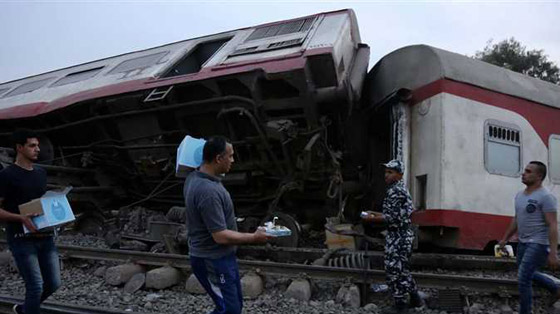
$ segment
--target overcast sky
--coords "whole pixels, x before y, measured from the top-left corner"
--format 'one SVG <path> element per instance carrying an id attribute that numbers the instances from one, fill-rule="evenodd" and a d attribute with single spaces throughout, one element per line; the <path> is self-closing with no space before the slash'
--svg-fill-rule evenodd
<path id="1" fill-rule="evenodd" d="M 383 56 L 400 47 L 415 44 L 426 44 L 463 54 L 472 55 L 478 50 L 482 50 L 490 38 L 497 42 L 513 36 L 530 49 L 543 49 L 552 61 L 560 65 L 560 1 L 334 1 L 178 1 L 46 1 L 0 0 L 0 83 L 102 58 L 200 36 L 337 9 L 352 8 L 356 13 L 363 42 L 371 47 L 370 67 Z"/>

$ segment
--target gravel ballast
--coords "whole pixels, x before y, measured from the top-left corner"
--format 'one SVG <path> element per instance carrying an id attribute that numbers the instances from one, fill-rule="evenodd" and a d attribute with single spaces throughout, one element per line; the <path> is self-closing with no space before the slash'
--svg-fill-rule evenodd
<path id="1" fill-rule="evenodd" d="M 64 285 L 49 299 L 61 302 L 148 313 L 209 313 L 214 307 L 210 298 L 205 295 L 192 295 L 186 292 L 184 286 L 184 280 L 174 287 L 164 290 L 139 290 L 131 294 L 125 293 L 122 286 L 114 287 L 105 283 L 103 277 L 95 274 L 100 267 L 109 267 L 117 264 L 109 263 L 73 260 L 63 262 L 62 279 Z M 359 308 L 353 308 L 339 304 L 334 301 L 341 284 L 330 282 L 313 282 L 313 294 L 310 301 L 300 301 L 286 297 L 284 292 L 292 280 L 283 278 L 267 278 L 265 280 L 265 292 L 255 299 L 244 301 L 244 313 L 276 313 L 283 314 L 312 313 L 346 313 L 350 314 L 369 313 L 381 313 L 381 310 L 389 305 L 389 299 L 385 296 L 373 298 L 371 302 Z M 474 293 L 468 297 L 468 303 L 471 308 L 469 313 L 504 313 L 505 303 L 509 303 L 509 308 L 517 309 L 517 299 L 512 297 L 506 298 L 497 296 L 479 295 Z M 4 294 L 20 296 L 24 296 L 24 285 L 18 274 L 7 267 L 1 267 L 0 272 L 0 294 Z M 537 307 L 535 313 L 546 313 L 546 298 L 536 298 L 535 303 Z M 421 310 L 411 310 L 410 313 L 442 314 L 447 312 L 441 310 L 425 308 Z M 435 295 L 435 291 L 425 290 L 429 294 Z"/>

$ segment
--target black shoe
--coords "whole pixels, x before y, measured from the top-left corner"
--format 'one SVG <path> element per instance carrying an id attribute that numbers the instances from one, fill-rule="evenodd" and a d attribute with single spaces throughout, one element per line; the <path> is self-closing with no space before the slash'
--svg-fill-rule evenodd
<path id="1" fill-rule="evenodd" d="M 24 314 L 23 309 L 22 311 L 22 306 L 18 304 L 17 304 L 15 305 L 14 305 L 12 309 L 14 314 Z"/>
<path id="2" fill-rule="evenodd" d="M 410 307 L 415 308 L 417 308 L 425 306 L 425 302 L 418 292 L 417 290 L 415 293 L 411 293 L 410 296 Z"/>

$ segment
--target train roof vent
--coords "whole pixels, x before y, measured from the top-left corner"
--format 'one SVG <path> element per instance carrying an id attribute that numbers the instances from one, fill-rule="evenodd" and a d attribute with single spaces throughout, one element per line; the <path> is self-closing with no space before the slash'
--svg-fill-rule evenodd
<path id="1" fill-rule="evenodd" d="M 283 48 L 291 46 L 300 45 L 303 41 L 304 38 L 303 37 L 301 38 L 297 38 L 295 39 L 278 42 L 273 43 L 269 44 L 267 48 L 270 49 L 274 49 Z"/>
<path id="2" fill-rule="evenodd" d="M 499 141 L 520 144 L 520 131 L 515 129 L 502 126 L 489 124 L 488 127 L 488 134 L 491 139 Z"/>
<path id="3" fill-rule="evenodd" d="M 53 79 L 53 77 L 43 79 L 23 84 L 14 89 L 10 92 L 6 94 L 3 98 L 9 97 L 26 93 L 31 92 L 40 88 L 47 84 L 47 83 Z"/>
<path id="4" fill-rule="evenodd" d="M 251 35 L 246 39 L 246 42 L 254 40 L 289 34 L 300 32 L 304 32 L 309 30 L 315 19 L 314 17 L 311 18 L 301 19 L 273 25 L 260 27 L 255 29 Z"/>
<path id="5" fill-rule="evenodd" d="M 271 43 L 269 44 L 264 44 L 264 46 L 259 46 L 243 47 L 236 50 L 228 56 L 235 56 L 254 53 L 258 53 L 276 49 L 280 49 L 295 46 L 301 45 L 304 41 L 305 37 L 298 38 Z"/>
<path id="6" fill-rule="evenodd" d="M 82 71 L 71 73 L 53 83 L 50 87 L 59 86 L 75 83 L 77 82 L 86 80 L 93 77 L 101 71 L 104 67 L 105 66 L 101 66 L 96 68 L 84 70 Z"/>
<path id="7" fill-rule="evenodd" d="M 136 70 L 142 70 L 150 67 L 158 63 L 164 56 L 168 54 L 168 51 L 160 52 L 143 56 L 138 57 L 123 61 L 110 71 L 108 74 L 114 74 L 119 73 L 130 72 Z"/>
<path id="8" fill-rule="evenodd" d="M 232 54 L 231 52 L 230 56 L 234 56 L 239 55 L 250 53 L 256 51 L 258 48 L 258 46 L 251 46 L 253 47 L 242 48 L 235 50 Z"/>

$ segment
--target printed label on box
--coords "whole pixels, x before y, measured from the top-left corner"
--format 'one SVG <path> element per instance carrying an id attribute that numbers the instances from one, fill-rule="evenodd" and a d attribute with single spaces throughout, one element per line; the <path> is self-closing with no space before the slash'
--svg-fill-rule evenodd
<path id="1" fill-rule="evenodd" d="M 60 192 L 54 191 L 48 191 L 39 199 L 42 208 L 43 214 L 32 218 L 34 224 L 38 230 L 51 227 L 55 227 L 76 220 L 66 196 L 66 195 L 71 189 L 71 187 L 66 187 L 64 191 Z M 30 232 L 24 225 L 24 232 L 28 233 Z M 19 206 L 26 206 L 23 204 Z"/>

